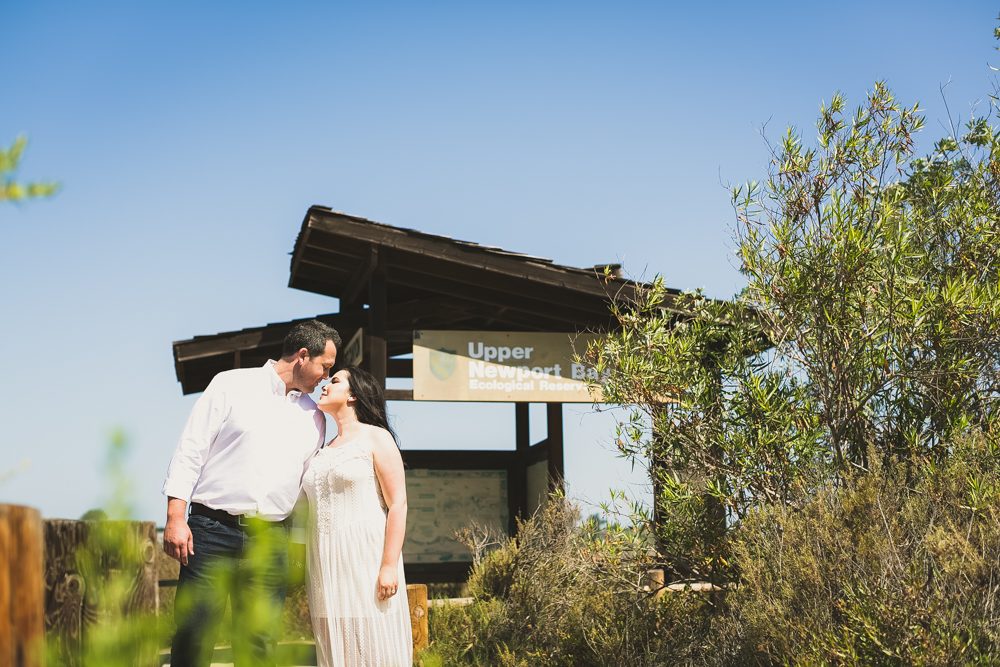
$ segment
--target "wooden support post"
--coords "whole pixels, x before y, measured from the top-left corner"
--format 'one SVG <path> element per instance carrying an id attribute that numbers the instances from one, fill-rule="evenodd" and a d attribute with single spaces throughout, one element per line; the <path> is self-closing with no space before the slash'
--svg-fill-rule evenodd
<path id="1" fill-rule="evenodd" d="M 528 501 L 527 492 L 527 456 L 530 445 L 529 403 L 515 403 L 515 425 L 516 453 L 508 470 L 508 482 L 507 486 L 509 514 L 508 531 L 512 536 L 516 530 L 517 520 L 526 518 Z"/>
<path id="2" fill-rule="evenodd" d="M 364 265 L 353 277 L 340 297 L 340 312 L 346 312 L 361 308 L 361 298 L 366 295 L 366 289 L 369 285 L 372 276 L 378 264 L 378 247 L 372 247 Z"/>
<path id="3" fill-rule="evenodd" d="M 671 408 L 668 404 L 661 404 L 653 407 L 652 411 L 653 435 L 654 442 L 648 463 L 652 486 L 653 497 L 652 501 L 652 519 L 654 539 L 659 552 L 664 553 L 664 545 L 662 541 L 662 533 L 660 529 L 664 524 L 663 506 L 661 501 L 662 481 L 663 476 L 668 470 L 661 454 L 666 448 L 663 434 L 656 430 L 656 425 Z"/>
<path id="4" fill-rule="evenodd" d="M 402 359 L 390 358 L 387 363 L 388 377 L 413 379 L 413 363 L 412 359 Z M 411 339 L 412 341 L 412 332 Z"/>
<path id="5" fill-rule="evenodd" d="M 548 403 L 546 405 L 547 427 L 548 465 L 550 490 L 563 489 L 564 475 L 564 457 L 563 453 L 564 443 L 562 413 L 562 403 Z"/>
<path id="6" fill-rule="evenodd" d="M 726 514 L 725 507 L 721 499 L 711 493 L 707 489 L 703 492 L 705 500 L 706 523 L 708 528 L 708 539 L 710 540 L 709 553 L 713 551 L 718 555 L 722 552 L 721 546 L 725 541 L 727 529 Z M 715 350 L 715 354 L 711 355 L 704 363 L 713 374 L 713 388 L 716 394 L 721 396 L 723 388 L 723 380 L 719 360 L 722 354 L 723 350 Z M 717 470 L 723 470 L 722 466 L 724 454 L 721 444 L 717 442 L 709 449 Z M 714 559 L 709 574 L 711 583 L 722 584 L 718 573 L 726 568 L 720 567 L 719 559 Z M 718 488 L 726 488 L 724 473 L 719 472 L 713 481 L 717 483 Z M 713 401 L 712 413 L 717 413 L 722 401 Z"/>
<path id="7" fill-rule="evenodd" d="M 370 319 L 364 308 L 364 300 L 369 297 L 369 280 L 378 260 L 378 251 L 373 248 L 364 266 L 353 278 L 349 286 L 340 297 L 340 316 L 350 315 L 350 319 L 354 321 L 348 327 L 337 329 L 343 339 L 339 349 L 335 371 L 349 365 L 357 365 L 364 368 L 370 367 L 368 360 L 370 342 L 368 338 L 369 332 L 364 330 L 366 326 L 370 326 Z M 350 345 L 358 331 L 362 334 L 358 342 L 361 354 L 357 355 L 358 350 Z"/>
<path id="8" fill-rule="evenodd" d="M 377 249 L 373 249 L 373 256 L 374 268 L 369 285 L 369 310 L 370 324 L 367 337 L 366 354 L 368 356 L 369 370 L 381 384 L 384 390 L 386 383 L 388 360 L 387 335 L 387 276 L 385 259 L 380 257 Z"/>
<path id="9" fill-rule="evenodd" d="M 515 426 L 516 448 L 519 453 L 523 453 L 527 452 L 530 446 L 530 403 L 515 403 Z"/>
<path id="10" fill-rule="evenodd" d="M 37 667 L 44 663 L 44 621 L 45 593 L 43 571 L 43 542 L 42 521 L 38 511 L 28 507 L 12 505 L 0 505 L 0 606 L 0 664 L 16 667 Z"/>
<path id="11" fill-rule="evenodd" d="M 406 588 L 411 622 L 411 627 L 414 655 L 426 649 L 429 643 L 428 594 L 426 584 L 408 584 Z"/>

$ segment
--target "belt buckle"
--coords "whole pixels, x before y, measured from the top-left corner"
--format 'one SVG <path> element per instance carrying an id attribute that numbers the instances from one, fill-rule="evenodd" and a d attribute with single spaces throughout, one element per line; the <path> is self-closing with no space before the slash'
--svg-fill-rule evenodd
<path id="1" fill-rule="evenodd" d="M 257 513 L 255 512 L 253 513 L 248 513 L 237 515 L 237 522 L 238 526 L 243 527 L 247 527 L 250 525 L 250 521 L 257 518 Z"/>

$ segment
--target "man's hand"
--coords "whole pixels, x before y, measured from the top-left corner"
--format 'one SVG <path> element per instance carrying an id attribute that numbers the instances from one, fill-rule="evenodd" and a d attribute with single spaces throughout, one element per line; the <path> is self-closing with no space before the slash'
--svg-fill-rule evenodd
<path id="1" fill-rule="evenodd" d="M 165 553 L 177 560 L 183 565 L 187 566 L 189 556 L 194 555 L 194 546 L 192 534 L 186 520 L 186 501 L 170 497 L 168 501 L 168 513 L 163 535 L 163 546 Z"/>

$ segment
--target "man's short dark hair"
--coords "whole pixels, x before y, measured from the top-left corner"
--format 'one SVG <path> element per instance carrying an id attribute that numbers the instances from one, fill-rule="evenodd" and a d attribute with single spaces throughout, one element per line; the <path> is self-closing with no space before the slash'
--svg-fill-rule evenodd
<path id="1" fill-rule="evenodd" d="M 338 349 L 342 344 L 342 340 L 339 334 L 333 327 L 314 319 L 295 324 L 283 340 L 282 357 L 284 358 L 295 354 L 302 348 L 306 348 L 310 356 L 321 356 L 325 351 L 327 341 L 332 341 Z"/>

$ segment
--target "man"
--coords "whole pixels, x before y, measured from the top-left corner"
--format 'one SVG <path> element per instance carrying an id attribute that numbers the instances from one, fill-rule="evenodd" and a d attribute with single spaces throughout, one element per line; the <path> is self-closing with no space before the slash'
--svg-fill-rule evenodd
<path id="1" fill-rule="evenodd" d="M 233 610 L 233 648 L 236 664 L 275 665 L 274 655 L 287 579 L 287 521 L 297 500 L 302 476 L 309 460 L 325 441 L 325 418 L 309 395 L 321 380 L 330 375 L 341 339 L 336 330 L 314 319 L 294 326 L 284 340 L 281 358 L 258 368 L 230 370 L 217 374 L 194 406 L 171 461 L 162 492 L 169 498 L 163 540 L 166 553 L 181 563 L 175 610 L 177 629 L 172 643 L 172 667 L 209 665 L 219 626 L 230 596 Z"/>

